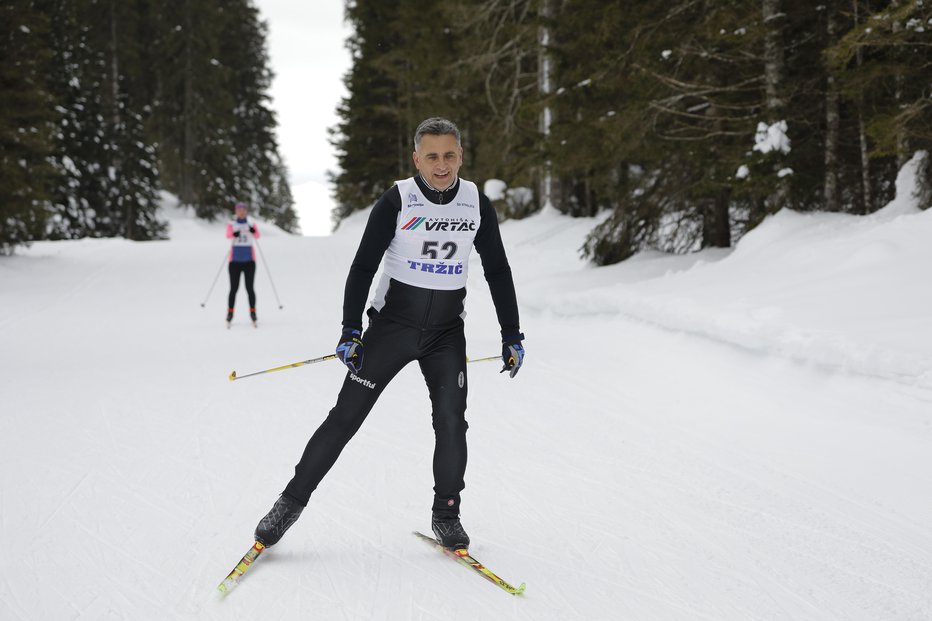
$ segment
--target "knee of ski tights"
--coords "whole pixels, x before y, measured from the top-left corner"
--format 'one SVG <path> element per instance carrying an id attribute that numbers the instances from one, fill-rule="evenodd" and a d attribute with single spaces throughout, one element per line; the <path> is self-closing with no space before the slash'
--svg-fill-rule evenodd
<path id="1" fill-rule="evenodd" d="M 457 416 L 438 416 L 434 415 L 432 421 L 433 429 L 437 435 L 464 435 L 468 429 L 468 423 L 462 413 Z"/>

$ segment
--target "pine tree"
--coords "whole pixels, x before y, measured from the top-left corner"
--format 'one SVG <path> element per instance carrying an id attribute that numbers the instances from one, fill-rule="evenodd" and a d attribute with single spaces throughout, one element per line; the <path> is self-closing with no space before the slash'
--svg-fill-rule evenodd
<path id="1" fill-rule="evenodd" d="M 43 237 L 48 211 L 48 201 L 56 173 L 48 162 L 53 148 L 53 130 L 56 119 L 45 77 L 48 73 L 50 56 L 45 46 L 48 21 L 43 9 L 30 0 L 11 0 L 0 5 L 0 254 L 9 254 L 18 246 Z"/>
<path id="2" fill-rule="evenodd" d="M 162 237 L 166 225 L 157 219 L 158 168 L 155 146 L 146 140 L 145 119 L 148 109 L 137 85 L 145 76 L 138 54 L 140 48 L 137 33 L 139 17 L 135 2 L 87 0 L 52 0 L 50 4 L 52 19 L 51 45 L 56 59 L 53 80 L 55 96 L 62 114 L 54 161 L 62 172 L 61 181 L 54 193 L 53 225 L 49 233 L 50 238 L 104 237 L 119 236 L 142 240 Z"/>
<path id="3" fill-rule="evenodd" d="M 247 0 L 240 0 L 225 4 L 223 11 L 226 22 L 218 51 L 218 60 L 228 69 L 226 89 L 231 93 L 233 103 L 230 133 L 231 148 L 224 170 L 219 172 L 225 180 L 222 190 L 218 190 L 228 206 L 242 200 L 256 207 L 255 213 L 271 220 L 286 230 L 296 230 L 297 223 L 284 164 L 278 155 L 278 147 L 274 132 L 276 123 L 274 114 L 270 107 L 268 92 L 272 79 L 266 47 L 267 25 L 259 20 L 258 11 Z"/>
<path id="4" fill-rule="evenodd" d="M 862 191 L 849 199 L 850 210 L 865 213 L 876 210 L 892 197 L 892 182 L 898 169 L 915 151 L 932 149 L 932 107 L 928 95 L 928 77 L 932 63 L 929 59 L 928 29 L 932 15 L 932 6 L 916 1 L 870 2 L 855 0 L 841 3 L 836 9 L 847 28 L 835 43 L 827 47 L 824 55 L 845 103 L 854 113 L 856 125 L 848 130 L 850 149 L 857 155 L 847 159 L 854 164 L 842 169 L 850 185 Z M 925 184 L 932 182 L 930 175 L 924 174 Z M 932 190 L 927 184 L 922 190 L 928 195 Z"/>
<path id="5" fill-rule="evenodd" d="M 399 113 L 399 81 L 379 58 L 392 52 L 398 45 L 397 33 L 389 28 L 400 5 L 399 0 L 389 2 L 351 1 L 346 4 L 346 17 L 355 30 L 354 37 L 347 43 L 354 63 L 344 80 L 348 93 L 338 108 L 340 122 L 331 131 L 331 142 L 337 150 L 339 172 L 331 174 L 337 206 L 333 214 L 335 224 L 354 211 L 368 207 L 397 179 L 403 178 L 409 169 L 407 155 L 411 152 L 410 139 L 405 133 Z"/>
<path id="6" fill-rule="evenodd" d="M 540 189 L 544 172 L 544 134 L 540 123 L 541 105 L 541 30 L 543 22 L 540 0 L 474 0 L 459 4 L 454 22 L 459 28 L 450 34 L 457 61 L 456 70 L 447 74 L 451 79 L 445 90 L 451 93 L 466 137 L 471 177 L 480 182 L 489 178 L 503 179 L 512 188 L 524 187 L 532 192 L 533 200 L 502 205 L 502 215 L 506 217 L 524 217 L 541 206 Z"/>

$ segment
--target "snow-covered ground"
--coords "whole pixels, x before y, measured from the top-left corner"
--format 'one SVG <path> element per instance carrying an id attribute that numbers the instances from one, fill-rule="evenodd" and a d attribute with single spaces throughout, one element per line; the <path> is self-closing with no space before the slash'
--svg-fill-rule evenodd
<path id="1" fill-rule="evenodd" d="M 918 211 L 905 193 L 896 203 L 872 217 L 780 212 L 742 240 L 734 252 L 710 251 L 688 256 L 642 255 L 618 265 L 596 269 L 579 260 L 577 250 L 594 220 L 571 220 L 550 211 L 502 227 L 515 275 L 528 356 L 515 380 L 499 374 L 496 362 L 470 365 L 470 460 L 462 508 L 474 555 L 509 581 L 528 584 L 526 595 L 512 598 L 416 540 L 410 531 L 429 529 L 432 439 L 427 392 L 415 364 L 398 375 L 282 543 L 265 553 L 240 586 L 222 601 L 214 588 L 252 543 L 252 530 L 286 484 L 307 440 L 332 407 L 344 370 L 337 362 L 304 367 L 231 382 L 226 377 L 329 354 L 339 334 L 344 278 L 366 218 L 357 214 L 330 237 L 294 237 L 265 226 L 260 244 L 284 308 L 280 311 L 263 265 L 258 272 L 260 328 L 248 326 L 242 289 L 233 330 L 224 329 L 225 273 L 202 309 L 201 304 L 227 249 L 222 225 L 199 222 L 170 207 L 172 241 L 143 243 L 110 240 L 40 243 L 0 262 L 0 538 L 0 619 L 463 619 L 926 620 L 932 618 L 932 410 L 932 211 Z M 467 330 L 472 358 L 498 354 L 498 328 L 477 260 L 471 272 Z"/>

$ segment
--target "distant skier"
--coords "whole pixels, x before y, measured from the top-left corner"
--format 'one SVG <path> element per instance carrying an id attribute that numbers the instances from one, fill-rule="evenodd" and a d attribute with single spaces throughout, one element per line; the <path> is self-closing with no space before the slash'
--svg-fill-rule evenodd
<path id="1" fill-rule="evenodd" d="M 458 128 L 447 119 L 433 118 L 423 121 L 415 132 L 413 160 L 419 175 L 398 182 L 375 203 L 345 283 L 342 331 L 335 353 L 349 369 L 334 407 L 309 441 L 293 477 L 266 516 L 258 524 L 254 538 L 264 546 L 273 546 L 299 517 L 311 495 L 365 419 L 384 388 L 403 367 L 416 359 L 428 386 L 436 442 L 433 460 L 434 490 L 431 525 L 438 542 L 449 548 L 467 548 L 470 541 L 460 521 L 460 500 L 467 460 L 466 381 L 466 348 L 463 317 L 469 254 L 474 245 L 479 253 L 501 328 L 503 368 L 514 378 L 524 358 L 514 283 L 502 242 L 494 208 L 473 182 L 458 178 L 463 152 Z M 371 283 L 384 256 L 384 273 L 367 313 L 370 324 L 363 335 L 361 317 Z M 367 511 L 361 498 L 359 511 Z"/>
<path id="2" fill-rule="evenodd" d="M 250 317 L 255 326 L 257 321 L 256 306 L 256 296 L 254 288 L 254 281 L 256 269 L 255 252 L 252 241 L 261 237 L 256 223 L 247 219 L 248 206 L 244 203 L 240 202 L 234 206 L 235 219 L 226 226 L 226 237 L 232 240 L 232 245 L 229 262 L 230 290 L 228 298 L 228 309 L 226 320 L 229 327 L 234 315 L 235 301 L 241 274 L 245 276 L 245 285 L 248 297 Z"/>

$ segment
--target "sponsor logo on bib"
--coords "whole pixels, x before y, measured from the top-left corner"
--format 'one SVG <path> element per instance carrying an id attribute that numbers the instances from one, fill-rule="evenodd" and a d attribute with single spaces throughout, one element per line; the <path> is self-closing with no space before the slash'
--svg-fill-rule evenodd
<path id="1" fill-rule="evenodd" d="M 411 270 L 426 272 L 436 274 L 455 275 L 462 274 L 464 267 L 462 263 L 451 265 L 440 263 L 435 264 L 411 260 L 407 260 L 408 265 Z"/>
<path id="2" fill-rule="evenodd" d="M 401 226 L 401 230 L 413 230 L 417 229 L 423 225 L 427 231 L 443 231 L 447 232 L 468 231 L 472 231 L 476 230 L 476 224 L 475 220 L 463 218 L 429 218 L 423 217 L 413 217 L 408 222 Z"/>

